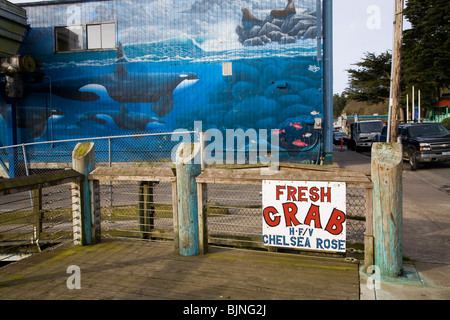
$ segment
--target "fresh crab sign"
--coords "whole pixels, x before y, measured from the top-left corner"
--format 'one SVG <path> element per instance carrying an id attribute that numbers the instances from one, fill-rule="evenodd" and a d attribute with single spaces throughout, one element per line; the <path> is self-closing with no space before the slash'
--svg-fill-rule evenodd
<path id="1" fill-rule="evenodd" d="M 346 184 L 342 182 L 293 181 L 264 180 L 262 186 L 263 216 L 263 243 L 267 246 L 285 247 L 295 249 L 336 252 L 345 252 L 346 248 Z"/>

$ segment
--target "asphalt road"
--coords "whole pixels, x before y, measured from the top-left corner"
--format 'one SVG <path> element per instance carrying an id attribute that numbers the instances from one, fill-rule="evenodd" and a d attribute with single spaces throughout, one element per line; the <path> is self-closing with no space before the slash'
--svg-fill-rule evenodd
<path id="1" fill-rule="evenodd" d="M 426 263 L 427 271 L 421 270 L 422 274 L 429 275 L 443 286 L 450 287 L 450 279 L 447 275 L 450 269 L 450 162 L 435 163 L 423 165 L 415 171 L 410 170 L 408 161 L 403 161 L 403 254 L 417 263 Z M 370 151 L 356 152 L 345 149 L 341 152 L 335 145 L 333 156 L 341 167 L 352 170 L 358 170 L 370 172 L 371 168 Z M 429 267 L 433 265 L 438 267 Z"/>
<path id="2" fill-rule="evenodd" d="M 410 174 L 421 180 L 426 184 L 432 187 L 445 192 L 450 195 L 450 162 L 443 162 L 439 163 L 435 163 L 426 165 L 421 167 L 415 171 L 411 171 L 408 167 L 406 170 L 410 171 Z"/>
<path id="3" fill-rule="evenodd" d="M 419 168 L 415 171 L 411 170 L 408 162 L 404 160 L 403 165 L 404 171 L 410 174 L 423 181 L 424 185 L 443 191 L 450 194 L 450 162 L 441 162 L 425 164 L 421 164 Z M 370 150 L 366 150 L 359 153 L 370 158 Z"/>

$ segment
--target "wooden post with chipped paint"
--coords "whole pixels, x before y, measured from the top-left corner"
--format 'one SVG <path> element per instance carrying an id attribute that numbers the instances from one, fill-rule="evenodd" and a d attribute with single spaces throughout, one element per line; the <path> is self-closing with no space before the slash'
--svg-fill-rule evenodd
<path id="1" fill-rule="evenodd" d="M 81 223 L 82 227 L 81 234 L 81 239 L 80 244 L 85 245 L 94 244 L 100 242 L 100 222 L 101 224 L 98 191 L 98 181 L 89 181 L 87 178 L 89 174 L 95 169 L 95 152 L 94 143 L 84 142 L 86 143 L 78 143 L 75 147 L 72 154 L 72 161 L 73 169 L 85 176 L 84 182 L 80 183 L 79 192 L 80 203 L 79 208 L 82 213 L 81 216 Z"/>
<path id="2" fill-rule="evenodd" d="M 396 277 L 401 275 L 403 271 L 402 250 L 402 167 L 402 144 L 395 142 L 389 143 L 374 143 L 372 147 L 371 174 L 373 185 L 373 225 L 374 247 L 374 264 L 379 267 L 381 276 Z"/>
<path id="3" fill-rule="evenodd" d="M 200 153 L 200 144 L 196 143 L 181 143 L 176 152 L 176 172 L 177 194 L 177 207 L 178 215 L 177 219 L 178 225 L 178 251 L 180 255 L 189 256 L 200 254 L 199 245 L 199 230 L 197 198 L 197 184 L 195 179 L 201 172 L 201 164 L 199 159 Z"/>

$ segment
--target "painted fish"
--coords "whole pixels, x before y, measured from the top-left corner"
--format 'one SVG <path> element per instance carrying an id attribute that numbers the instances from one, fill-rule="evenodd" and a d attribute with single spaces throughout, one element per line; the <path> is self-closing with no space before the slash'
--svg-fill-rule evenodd
<path id="1" fill-rule="evenodd" d="M 313 65 L 309 65 L 309 66 L 308 70 L 314 73 L 318 72 L 320 69 L 320 67 Z"/>
<path id="2" fill-rule="evenodd" d="M 318 115 L 321 113 L 317 111 L 313 111 L 309 114 L 314 115 Z"/>
<path id="3" fill-rule="evenodd" d="M 304 135 L 302 136 L 307 138 L 312 136 L 312 134 L 310 133 L 309 133 L 302 134 Z"/>
<path id="4" fill-rule="evenodd" d="M 304 142 L 299 139 L 294 141 L 293 140 L 292 144 L 299 147 L 304 147 L 308 146 L 308 144 Z"/>
<path id="5" fill-rule="evenodd" d="M 282 133 L 285 133 L 285 129 L 280 130 L 282 129 L 275 129 L 271 131 L 274 133 L 272 134 L 278 135 Z"/>
<path id="6" fill-rule="evenodd" d="M 298 130 L 304 128 L 299 124 L 301 123 L 290 123 L 290 126 L 292 126 Z"/>

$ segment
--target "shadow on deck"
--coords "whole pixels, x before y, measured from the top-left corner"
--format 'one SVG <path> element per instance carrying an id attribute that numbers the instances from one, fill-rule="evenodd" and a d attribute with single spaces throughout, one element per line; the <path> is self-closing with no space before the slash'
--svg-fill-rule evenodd
<path id="1" fill-rule="evenodd" d="M 56 299 L 109 300 L 114 299 L 177 300 L 303 300 L 324 299 L 355 300 L 359 299 L 359 282 L 358 263 L 350 263 L 341 258 L 330 258 L 215 247 L 211 247 L 206 255 L 190 256 L 181 256 L 174 251 L 172 242 L 156 242 L 129 240 L 106 240 L 101 243 L 90 246 L 77 246 L 66 244 L 55 248 L 51 248 L 27 258 L 0 268 L 0 300 L 13 299 L 36 300 Z M 68 289 L 67 282 L 72 275 L 67 269 L 73 264 L 80 268 L 81 289 Z"/>

